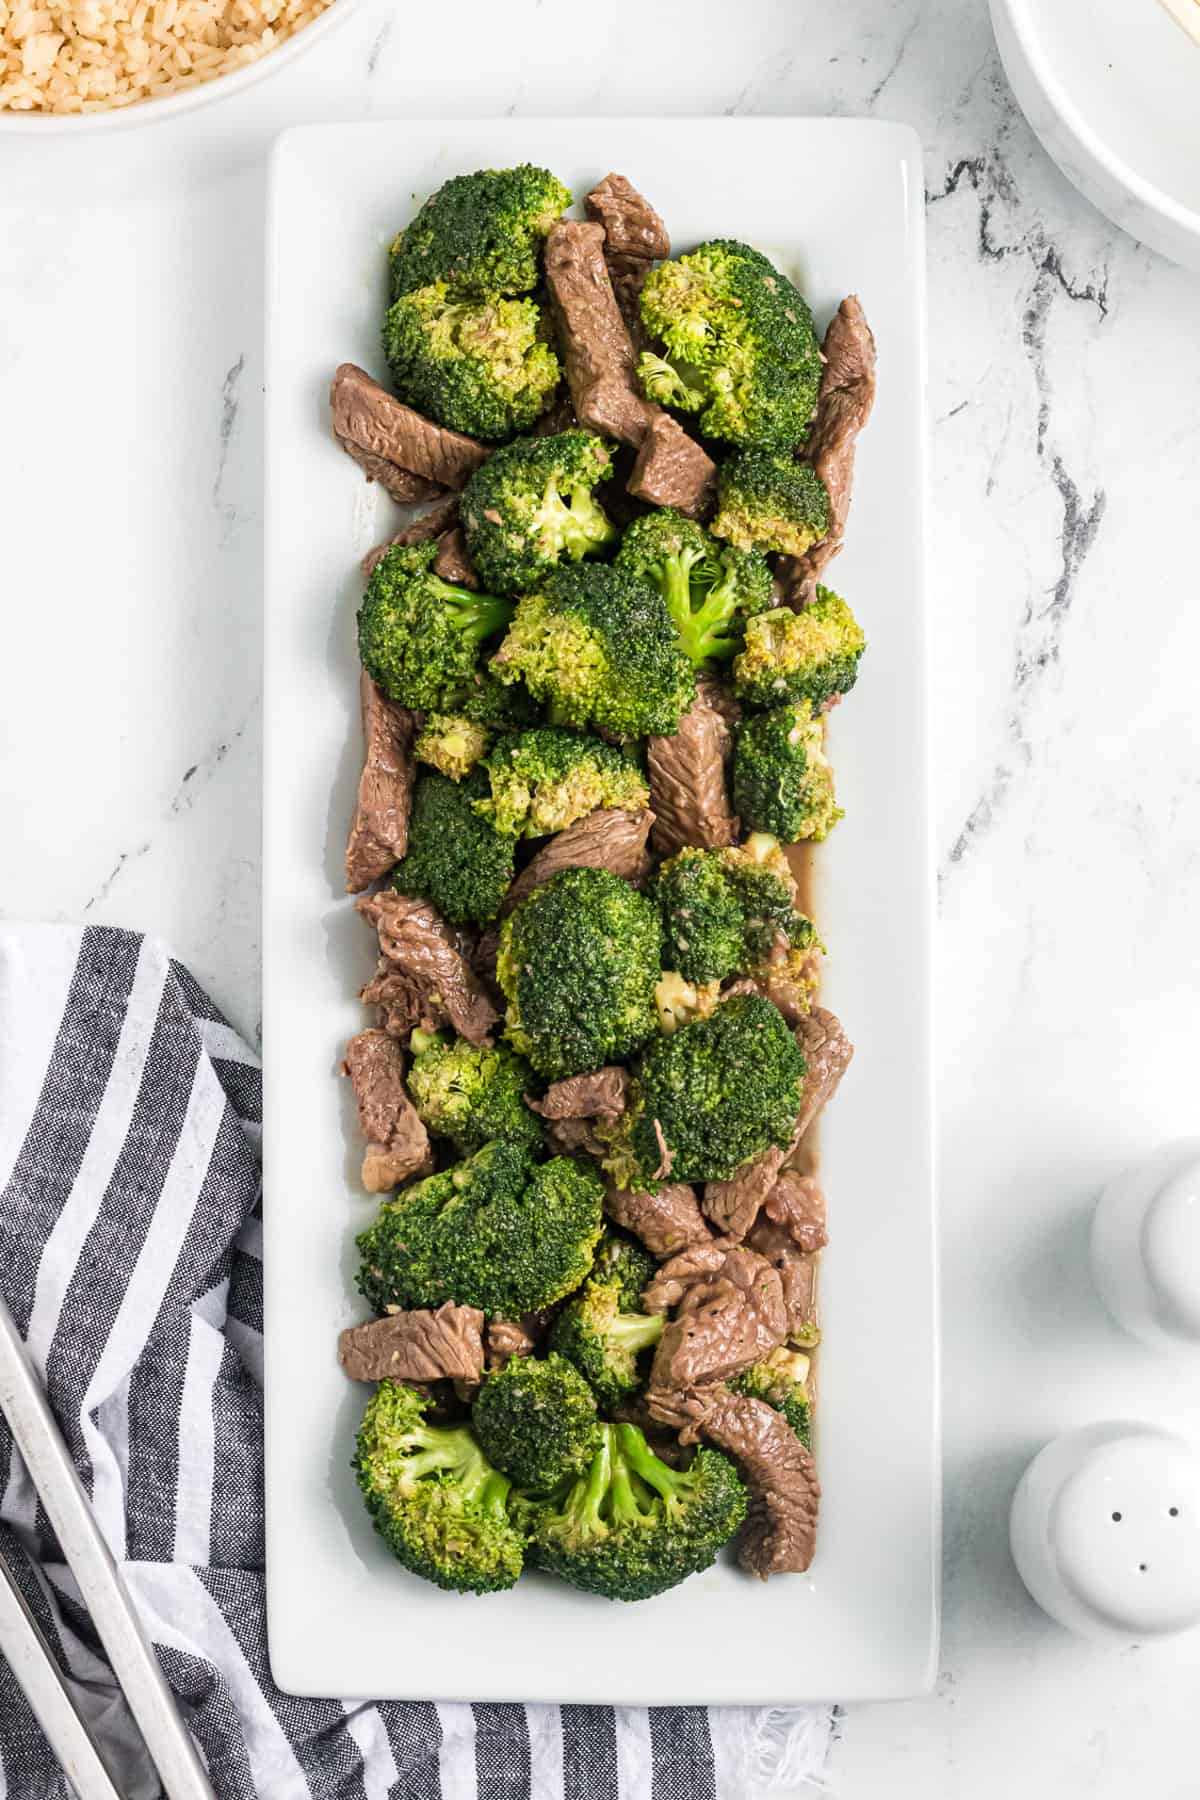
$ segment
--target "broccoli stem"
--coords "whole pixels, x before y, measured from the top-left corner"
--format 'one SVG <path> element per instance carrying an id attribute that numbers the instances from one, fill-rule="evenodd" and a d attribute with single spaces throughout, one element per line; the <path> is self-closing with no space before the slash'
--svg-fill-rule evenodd
<path id="1" fill-rule="evenodd" d="M 665 556 L 660 566 L 663 578 L 663 595 L 673 622 L 687 646 L 693 623 L 691 574 L 700 559 L 699 554 L 681 549 L 678 554 Z"/>
<path id="2" fill-rule="evenodd" d="M 429 585 L 446 602 L 449 620 L 475 642 L 479 642 L 507 628 L 514 613 L 513 602 L 492 595 L 481 595 L 436 577 L 430 577 Z"/>
<path id="3" fill-rule="evenodd" d="M 669 1504 L 675 1503 L 686 1485 L 686 1477 L 671 1469 L 652 1451 L 640 1429 L 628 1424 L 620 1424 L 615 1427 L 620 1458 L 651 1490 Z"/>
<path id="4" fill-rule="evenodd" d="M 693 571 L 705 561 L 701 551 L 682 549 L 676 555 L 665 557 L 661 565 L 664 598 L 687 655 L 695 666 L 707 661 L 730 661 L 738 646 L 736 639 L 725 634 L 725 629 L 737 608 L 734 586 L 729 575 L 709 589 L 699 607 L 693 605 Z"/>
<path id="5" fill-rule="evenodd" d="M 615 1524 L 644 1523 L 645 1510 L 640 1503 L 631 1469 L 622 1452 L 618 1441 L 618 1446 L 613 1459 L 613 1473 L 610 1493 L 611 1501 L 611 1516 Z M 607 1426 L 609 1432 L 620 1432 L 620 1427 Z"/>
<path id="6" fill-rule="evenodd" d="M 738 647 L 736 638 L 725 631 L 735 611 L 735 600 L 729 582 L 712 589 L 701 607 L 692 614 L 685 646 L 694 662 L 709 661 L 725 662 L 731 660 Z"/>
<path id="7" fill-rule="evenodd" d="M 607 1530 L 601 1510 L 610 1490 L 613 1471 L 612 1462 L 611 1427 L 602 1424 L 599 1448 L 590 1466 L 586 1483 L 577 1484 L 572 1493 L 568 1511 L 573 1522 L 581 1526 L 586 1532 L 604 1534 Z"/>
<path id="8" fill-rule="evenodd" d="M 575 489 L 566 496 L 565 510 L 564 541 L 569 554 L 579 560 L 591 549 L 612 535 L 612 526 L 606 515 L 591 493 L 584 489 Z"/>
<path id="9" fill-rule="evenodd" d="M 618 1313 L 609 1326 L 605 1328 L 605 1336 L 615 1346 L 634 1354 L 659 1342 L 666 1320 L 662 1314 L 649 1315 L 638 1313 Z"/>
<path id="10" fill-rule="evenodd" d="M 674 406 L 680 410 L 691 411 L 698 410 L 704 403 L 704 390 L 692 385 L 683 372 L 666 358 L 649 352 L 643 352 L 639 366 L 643 388 L 648 398 L 662 405 Z"/>
<path id="11" fill-rule="evenodd" d="M 482 1509 L 497 1520 L 507 1522 L 507 1503 L 512 1484 L 501 1472 L 491 1467 L 482 1480 L 472 1485 L 471 1492 L 476 1495 Z"/>
<path id="12" fill-rule="evenodd" d="M 428 1476 L 448 1475 L 465 1497 L 476 1501 L 483 1510 L 497 1517 L 506 1517 L 506 1503 L 512 1483 L 488 1462 L 470 1431 L 464 1427 L 434 1427 L 412 1432 L 408 1442 L 423 1447 L 404 1460 L 403 1473 L 406 1481 L 417 1482 Z"/>

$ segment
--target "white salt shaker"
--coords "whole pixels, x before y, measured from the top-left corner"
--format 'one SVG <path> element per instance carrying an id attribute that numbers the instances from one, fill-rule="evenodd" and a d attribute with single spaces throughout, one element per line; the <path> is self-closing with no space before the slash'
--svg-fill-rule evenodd
<path id="1" fill-rule="evenodd" d="M 1116 1422 L 1092 1425 L 1056 1438 L 1033 1459 L 1016 1490 L 1010 1516 L 1010 1544 L 1019 1571 L 1033 1598 L 1062 1625 L 1085 1636 L 1128 1644 L 1171 1636 L 1200 1624 L 1200 1452 L 1179 1437 L 1147 1425 Z"/>
<path id="2" fill-rule="evenodd" d="M 1102 1194 L 1093 1219 L 1090 1253 L 1094 1281 L 1113 1318 L 1140 1341 L 1165 1354 L 1200 1355 L 1200 1138 L 1168 1144 L 1142 1164 L 1118 1177 Z"/>

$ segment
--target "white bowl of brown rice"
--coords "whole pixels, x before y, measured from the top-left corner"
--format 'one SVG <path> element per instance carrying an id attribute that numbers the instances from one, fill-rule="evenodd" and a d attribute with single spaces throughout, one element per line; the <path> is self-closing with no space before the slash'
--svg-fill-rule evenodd
<path id="1" fill-rule="evenodd" d="M 358 0 L 0 0 L 0 133 L 55 134 L 151 123 L 243 89 L 311 46 L 358 4 Z"/>

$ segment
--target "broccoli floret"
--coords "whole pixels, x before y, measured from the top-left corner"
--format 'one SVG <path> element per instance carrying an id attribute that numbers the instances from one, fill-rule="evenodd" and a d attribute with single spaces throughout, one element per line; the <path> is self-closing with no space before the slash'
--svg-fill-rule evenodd
<path id="1" fill-rule="evenodd" d="M 665 1322 L 664 1316 L 640 1311 L 641 1288 L 632 1289 L 628 1270 L 618 1267 L 593 1274 L 557 1317 L 551 1330 L 550 1345 L 584 1375 L 601 1407 L 611 1411 L 645 1383 L 638 1358 L 660 1340 Z"/>
<path id="2" fill-rule="evenodd" d="M 501 928 L 496 977 L 508 1001 L 506 1035 L 540 1075 L 552 1081 L 624 1059 L 657 1030 L 653 990 L 660 971 L 661 924 L 655 907 L 625 881 L 602 869 L 570 868 L 559 871 L 517 906 Z"/>
<path id="3" fill-rule="evenodd" d="M 717 543 L 702 527 L 667 507 L 644 515 L 627 526 L 615 565 L 652 584 L 661 592 L 686 654 L 695 666 L 727 663 L 742 643 L 746 619 L 771 606 L 772 574 L 763 554 Z"/>
<path id="4" fill-rule="evenodd" d="M 733 1464 L 718 1451 L 701 1448 L 685 1471 L 674 1470 L 653 1452 L 641 1431 L 629 1424 L 603 1424 L 600 1448 L 587 1472 L 550 1499 L 521 1507 L 521 1516 L 530 1533 L 530 1554 L 540 1565 L 576 1587 L 615 1600 L 636 1601 L 657 1595 L 711 1564 L 743 1522 L 747 1507 L 747 1492 Z"/>
<path id="5" fill-rule="evenodd" d="M 501 1140 L 487 1144 L 467 1161 L 403 1189 L 356 1240 L 363 1259 L 358 1288 L 378 1313 L 392 1306 L 435 1307 L 448 1300 L 510 1318 L 549 1306 L 577 1288 L 589 1272 L 602 1229 L 602 1181 L 592 1168 L 560 1156 L 538 1166 L 526 1150 Z"/>
<path id="6" fill-rule="evenodd" d="M 781 607 L 762 613 L 748 623 L 743 649 L 733 666 L 733 681 L 738 697 L 752 707 L 774 707 L 783 702 L 809 701 L 816 711 L 854 686 L 866 638 L 847 603 L 829 589 L 818 586 L 814 602 L 800 613 Z"/>
<path id="7" fill-rule="evenodd" d="M 714 850 L 686 848 L 660 866 L 649 893 L 661 909 L 664 927 L 664 961 L 689 983 L 705 984 L 752 972 L 783 948 L 808 952 L 818 946 L 813 922 L 793 908 L 793 884 L 740 849 Z"/>
<path id="8" fill-rule="evenodd" d="M 664 927 L 664 962 L 688 982 L 701 983 L 723 980 L 737 969 L 743 954 L 743 910 L 725 872 L 721 855 L 697 848 L 685 849 L 659 867 L 649 893 L 661 909 Z"/>
<path id="9" fill-rule="evenodd" d="M 507 1516 L 511 1482 L 489 1463 L 469 1428 L 428 1425 L 424 1420 L 429 1401 L 411 1388 L 384 1380 L 371 1397 L 358 1433 L 353 1466 L 365 1501 L 376 1528 L 400 1562 L 413 1573 L 445 1589 L 483 1594 L 512 1587 L 522 1571 L 525 1547 L 523 1535 Z"/>
<path id="10" fill-rule="evenodd" d="M 631 1105 L 624 1118 L 625 1137 L 645 1185 L 657 1179 L 667 1149 L 672 1180 L 688 1182 L 728 1180 L 739 1166 L 772 1145 L 787 1147 L 799 1112 L 806 1064 L 796 1041 L 776 1006 L 760 996 L 741 994 L 719 1005 L 711 1016 L 686 1024 L 648 1046 L 636 1067 Z"/>
<path id="11" fill-rule="evenodd" d="M 491 666 L 505 680 L 521 678 L 536 698 L 549 705 L 557 721 L 579 727 L 594 726 L 620 738 L 673 734 L 695 695 L 695 677 L 661 595 L 653 586 L 612 565 L 583 565 L 554 572 L 539 592 L 520 601 L 512 625 Z"/>
<path id="12" fill-rule="evenodd" d="M 556 727 L 541 727 L 506 737 L 485 761 L 491 796 L 476 803 L 478 811 L 499 830 L 518 836 L 535 837 L 555 833 L 598 808 L 642 808 L 648 804 L 648 786 L 631 754 L 593 737 Z"/>
<path id="13" fill-rule="evenodd" d="M 611 468 L 610 453 L 600 438 L 579 429 L 522 439 L 497 449 L 469 480 L 463 493 L 460 511 L 472 563 L 484 585 L 504 594 L 525 594 L 538 586 L 563 561 L 578 561 L 601 550 L 615 538 L 616 531 L 591 491 Z"/>
<path id="14" fill-rule="evenodd" d="M 617 1281 L 621 1306 L 625 1312 L 639 1310 L 643 1291 L 658 1273 L 658 1262 L 640 1242 L 608 1226 L 596 1250 L 591 1280 Z"/>
<path id="15" fill-rule="evenodd" d="M 805 435 L 815 407 L 821 372 L 820 351 L 809 308 L 795 287 L 765 257 L 742 243 L 716 239 L 677 259 L 662 263 L 648 275 L 641 297 L 642 319 L 651 337 L 662 342 L 667 355 L 644 354 L 639 365 L 644 388 L 650 399 L 698 415 L 703 434 L 735 443 L 793 447 Z"/>
<path id="16" fill-rule="evenodd" d="M 531 427 L 546 407 L 562 375 L 557 356 L 547 340 L 547 329 L 536 301 L 530 298 L 457 299 L 444 281 L 398 296 L 386 315 L 383 342 L 398 396 L 437 423 L 489 443 L 500 443 Z"/>
<path id="17" fill-rule="evenodd" d="M 429 899 L 445 919 L 455 924 L 484 923 L 494 918 L 514 875 L 514 842 L 478 813 L 474 804 L 488 793 L 488 782 L 478 768 L 458 782 L 432 770 L 418 775 L 412 803 L 407 853 L 392 875 L 392 886 L 400 893 Z"/>
<path id="18" fill-rule="evenodd" d="M 537 722 L 541 716 L 540 709 L 526 689 L 518 684 L 506 684 L 489 668 L 478 673 L 472 685 L 461 694 L 456 709 L 466 720 L 494 731 L 518 730 Z"/>
<path id="19" fill-rule="evenodd" d="M 545 236 L 571 201 L 570 191 L 547 170 L 526 164 L 507 170 L 484 170 L 452 178 L 425 202 L 412 222 L 392 243 L 390 257 L 392 296 L 423 288 L 436 281 L 445 281 L 456 294 L 485 298 L 497 294 L 517 295 L 532 292 L 539 282 L 539 259 Z"/>
<path id="20" fill-rule="evenodd" d="M 430 713 L 426 717 L 414 745 L 413 753 L 416 760 L 430 765 L 452 781 L 461 781 L 486 755 L 491 743 L 491 734 L 487 728 L 465 716 Z"/>
<path id="21" fill-rule="evenodd" d="M 479 683 L 481 646 L 507 626 L 513 613 L 510 602 L 444 581 L 431 570 L 438 544 L 434 543 L 391 548 L 379 562 L 369 580 L 358 615 L 358 648 L 365 671 L 391 699 L 411 708 L 453 712 Z"/>
<path id="22" fill-rule="evenodd" d="M 752 547 L 800 556 L 826 535 L 829 527 L 829 496 L 823 482 L 811 466 L 790 456 L 749 448 L 730 457 L 721 468 L 718 480 L 718 512 L 711 525 L 712 533 L 747 551 Z"/>
<path id="23" fill-rule="evenodd" d="M 810 1358 L 802 1352 L 782 1345 L 762 1361 L 741 1372 L 729 1380 L 728 1387 L 735 1393 L 762 1400 L 782 1414 L 804 1445 L 811 1450 L 811 1412 L 808 1382 Z"/>
<path id="24" fill-rule="evenodd" d="M 472 1408 L 472 1423 L 484 1451 L 492 1461 L 522 1489 L 534 1494 L 545 1492 L 586 1471 L 599 1447 L 596 1403 L 590 1388 L 572 1364 L 553 1352 L 545 1358 L 513 1357 L 503 1370 L 488 1376 Z"/>
<path id="25" fill-rule="evenodd" d="M 747 717 L 738 728 L 733 759 L 733 804 L 744 825 L 755 831 L 766 831 L 787 844 L 805 839 L 823 840 L 843 814 L 835 802 L 833 770 L 824 756 L 822 723 L 806 702 Z"/>
<path id="26" fill-rule="evenodd" d="M 534 1151 L 544 1142 L 541 1121 L 525 1103 L 525 1094 L 537 1092 L 538 1085 L 529 1064 L 507 1045 L 476 1046 L 460 1038 L 448 1043 L 440 1036 L 417 1031 L 412 1037 L 413 1060 L 407 1078 L 408 1089 L 420 1118 L 433 1135 L 450 1139 L 461 1153 L 468 1154 L 495 1140 L 503 1140 Z"/>

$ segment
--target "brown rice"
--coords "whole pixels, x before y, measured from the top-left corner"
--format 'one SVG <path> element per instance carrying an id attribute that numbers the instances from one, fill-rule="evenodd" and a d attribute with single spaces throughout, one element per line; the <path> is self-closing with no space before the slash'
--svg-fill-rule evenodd
<path id="1" fill-rule="evenodd" d="M 333 0 L 58 0 L 0 0 L 0 110 L 62 114 L 97 112 L 180 91 L 234 71 L 267 53 L 323 13 Z"/>

